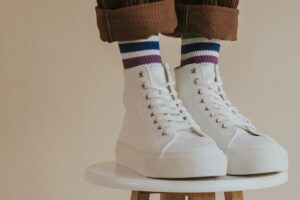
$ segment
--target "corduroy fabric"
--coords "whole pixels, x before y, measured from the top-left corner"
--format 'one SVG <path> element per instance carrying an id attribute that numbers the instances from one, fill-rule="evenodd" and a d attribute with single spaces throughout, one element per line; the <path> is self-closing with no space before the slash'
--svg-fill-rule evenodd
<path id="1" fill-rule="evenodd" d="M 100 31 L 100 36 L 103 41 L 111 42 L 118 41 L 127 41 L 147 38 L 154 34 L 161 33 L 172 33 L 177 25 L 176 15 L 174 7 L 174 0 L 167 0 L 157 1 L 146 3 L 142 1 L 133 0 L 133 1 L 108 0 L 104 1 L 99 1 L 96 9 L 97 17 L 97 21 L 98 27 Z M 134 4 L 136 2 L 139 4 Z"/>
<path id="2" fill-rule="evenodd" d="M 192 34 L 196 35 L 200 37 L 205 37 L 209 39 L 216 39 L 229 40 L 233 41 L 237 39 L 238 17 L 239 11 L 237 8 L 240 0 L 175 0 L 178 25 L 176 29 L 173 34 L 168 34 L 168 36 L 181 37 L 182 34 Z"/>
<path id="3" fill-rule="evenodd" d="M 234 8 L 230 8 L 222 6 L 210 5 L 196 5 L 180 4 L 176 4 L 177 21 L 178 25 L 173 33 L 167 35 L 170 36 L 179 37 L 183 34 L 192 34 L 197 35 L 201 37 L 205 37 L 209 39 L 214 39 L 229 40 L 233 41 L 237 39 L 238 18 L 239 10 Z"/>
<path id="4" fill-rule="evenodd" d="M 98 6 L 102 7 L 100 8 L 108 9 L 112 10 L 121 8 L 136 5 L 149 3 L 161 1 L 162 0 L 97 0 Z"/>
<path id="5" fill-rule="evenodd" d="M 159 0 L 98 0 L 98 5 L 96 8 L 98 27 L 100 31 L 100 36 L 103 41 L 111 42 L 116 41 L 127 41 L 141 39 L 145 39 L 157 33 L 162 33 L 168 36 L 179 37 L 183 34 L 193 34 L 202 37 L 226 40 L 237 40 L 238 17 L 239 11 L 237 8 L 239 0 L 174 0 Z"/>
<path id="6" fill-rule="evenodd" d="M 179 4 L 195 5 L 216 5 L 217 7 L 218 3 L 218 0 L 175 0 L 176 3 Z"/>
<path id="7" fill-rule="evenodd" d="M 231 8 L 237 8 L 239 3 L 239 0 L 176 0 L 174 1 L 178 4 L 196 5 L 210 5 L 221 6 Z"/>

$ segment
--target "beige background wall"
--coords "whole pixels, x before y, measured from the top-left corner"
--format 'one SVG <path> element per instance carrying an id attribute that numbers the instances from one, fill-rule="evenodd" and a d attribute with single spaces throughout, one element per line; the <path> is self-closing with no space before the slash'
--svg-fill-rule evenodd
<path id="1" fill-rule="evenodd" d="M 123 85 L 121 62 L 116 44 L 100 43 L 95 23 L 94 1 L 78 0 L 69 1 L 65 0 L 1 0 L 0 7 L 0 200 L 62 200 L 101 199 L 120 200 L 129 198 L 129 192 L 96 187 L 83 182 L 83 172 L 87 164 L 114 159 L 114 146 L 120 127 L 124 110 L 121 95 Z M 246 192 L 247 200 L 266 200 L 297 199 L 296 190 L 299 186 L 300 170 L 299 142 L 300 138 L 299 124 L 300 108 L 299 80 L 300 68 L 299 61 L 300 53 L 300 28 L 299 24 L 300 12 L 300 1 L 296 0 L 283 1 L 279 0 L 250 1 L 242 0 L 240 6 L 241 13 L 240 18 L 239 41 L 235 43 L 224 43 L 220 62 L 226 89 L 233 102 L 248 116 L 252 119 L 259 128 L 281 142 L 288 149 L 290 157 L 290 182 L 283 186 L 266 190 Z M 162 37 L 162 50 L 164 59 L 175 66 L 179 60 L 179 40 Z"/>

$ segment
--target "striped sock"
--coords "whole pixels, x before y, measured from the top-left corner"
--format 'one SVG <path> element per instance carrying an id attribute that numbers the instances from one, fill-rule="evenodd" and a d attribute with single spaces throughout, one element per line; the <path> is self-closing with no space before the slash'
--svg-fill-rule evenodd
<path id="1" fill-rule="evenodd" d="M 140 65 L 152 65 L 150 66 L 157 65 L 162 66 L 162 62 L 160 54 L 159 39 L 157 35 L 154 35 L 150 37 L 151 38 L 141 40 L 127 41 L 123 42 L 119 42 L 119 47 L 121 54 L 122 59 L 124 68 L 126 69 L 134 67 Z"/>
<path id="2" fill-rule="evenodd" d="M 217 64 L 220 50 L 220 40 L 212 39 L 213 40 L 206 39 L 208 38 L 193 36 L 189 36 L 183 35 L 182 39 L 181 54 L 181 66 L 182 66 L 194 63 L 206 63 Z"/>

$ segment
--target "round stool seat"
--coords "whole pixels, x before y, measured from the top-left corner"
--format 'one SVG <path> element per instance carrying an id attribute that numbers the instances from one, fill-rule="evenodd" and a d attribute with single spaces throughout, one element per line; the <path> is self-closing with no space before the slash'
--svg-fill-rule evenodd
<path id="1" fill-rule="evenodd" d="M 189 193 L 212 192 L 242 191 L 247 190 L 261 189 L 280 185 L 284 183 L 288 180 L 288 172 L 282 172 L 258 175 L 240 176 L 229 176 L 205 178 L 175 179 L 155 179 L 142 176 L 125 167 L 118 165 L 113 161 L 109 162 L 101 162 L 88 167 L 85 172 L 85 178 L 89 183 L 111 188 L 124 189 L 136 191 L 142 191 L 149 192 L 153 191 L 158 192 L 166 192 Z"/>

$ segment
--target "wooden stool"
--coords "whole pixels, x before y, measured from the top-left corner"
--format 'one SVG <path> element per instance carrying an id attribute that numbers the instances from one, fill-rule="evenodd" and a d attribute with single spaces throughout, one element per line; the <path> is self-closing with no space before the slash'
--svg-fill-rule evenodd
<path id="1" fill-rule="evenodd" d="M 85 178 L 89 183 L 106 187 L 131 190 L 132 191 L 131 200 L 149 200 L 152 193 L 160 193 L 160 200 L 185 200 L 186 196 L 190 200 L 215 200 L 215 192 L 224 192 L 225 200 L 243 200 L 243 191 L 273 187 L 285 183 L 288 179 L 288 173 L 284 172 L 251 176 L 230 176 L 206 178 L 178 179 L 154 179 L 141 176 L 127 168 L 115 164 L 115 162 L 102 162 L 88 167 L 85 173 Z"/>

